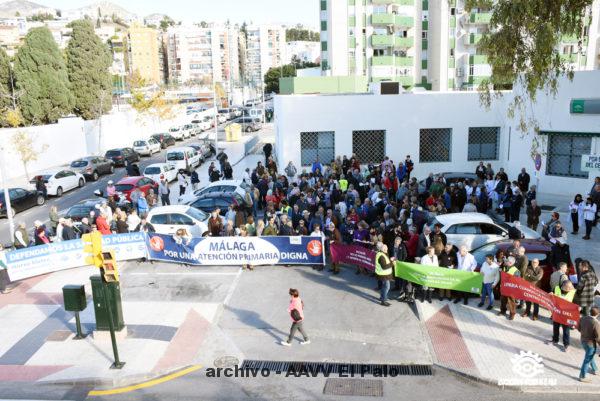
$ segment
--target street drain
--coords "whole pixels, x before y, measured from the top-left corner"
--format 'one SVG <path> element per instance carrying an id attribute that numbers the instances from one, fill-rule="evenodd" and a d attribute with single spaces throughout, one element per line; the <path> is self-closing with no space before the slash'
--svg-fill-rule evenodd
<path id="1" fill-rule="evenodd" d="M 391 377 L 400 376 L 429 376 L 433 375 L 432 369 L 431 365 L 408 365 L 386 364 L 369 364 L 322 362 L 288 361 L 252 360 L 243 360 L 241 367 L 243 369 L 248 369 L 265 370 L 278 373 L 288 373 L 297 375 L 306 374 L 311 376 L 335 374 L 347 376 L 362 376 L 366 375 Z"/>
<path id="2" fill-rule="evenodd" d="M 352 379 L 330 378 L 326 380 L 326 381 L 323 391 L 323 395 L 351 396 L 360 396 L 383 397 L 383 380 L 365 379 Z"/>

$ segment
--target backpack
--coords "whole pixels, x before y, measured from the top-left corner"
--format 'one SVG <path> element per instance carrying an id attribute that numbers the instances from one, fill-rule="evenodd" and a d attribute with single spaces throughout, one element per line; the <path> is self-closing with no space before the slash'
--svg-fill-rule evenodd
<path id="1" fill-rule="evenodd" d="M 290 311 L 290 315 L 294 322 L 298 322 L 298 321 L 302 320 L 302 318 L 299 311 L 295 308 Z"/>

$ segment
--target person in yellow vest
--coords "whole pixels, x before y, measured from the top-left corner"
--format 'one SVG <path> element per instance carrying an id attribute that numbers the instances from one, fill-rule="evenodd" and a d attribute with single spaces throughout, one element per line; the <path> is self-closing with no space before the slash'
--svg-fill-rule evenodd
<path id="1" fill-rule="evenodd" d="M 347 190 L 348 186 L 348 182 L 343 173 L 338 181 L 339 188 L 344 194 Z"/>
<path id="2" fill-rule="evenodd" d="M 394 279 L 393 272 L 393 263 L 389 257 L 387 253 L 388 249 L 386 245 L 382 245 L 379 251 L 377 252 L 375 262 L 375 272 L 376 278 L 382 282 L 382 285 L 380 291 L 380 304 L 383 306 L 388 306 L 392 305 L 388 302 L 388 293 L 390 289 L 390 282 Z"/>
<path id="3" fill-rule="evenodd" d="M 561 324 L 553 321 L 553 333 L 552 342 L 555 346 L 559 343 L 560 331 L 561 325 L 563 332 L 563 352 L 567 352 L 570 344 L 570 326 Z M 555 295 L 568 301 L 573 302 L 576 291 L 571 281 L 565 281 L 562 285 L 562 287 L 556 286 L 554 289 L 554 295 Z"/>
<path id="4" fill-rule="evenodd" d="M 500 316 L 504 316 L 508 308 L 509 314 L 508 320 L 513 320 L 516 313 L 516 306 L 514 298 L 501 295 L 501 303 L 500 312 L 497 314 Z M 502 269 L 504 272 L 514 276 L 520 277 L 520 273 L 519 269 L 515 265 L 516 261 L 515 257 L 511 256 L 506 259 L 506 260 Z"/>

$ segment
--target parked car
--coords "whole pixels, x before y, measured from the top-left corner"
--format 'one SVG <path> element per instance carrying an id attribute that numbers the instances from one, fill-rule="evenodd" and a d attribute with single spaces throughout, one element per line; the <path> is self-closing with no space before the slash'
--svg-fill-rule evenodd
<path id="1" fill-rule="evenodd" d="M 148 178 L 152 179 L 153 181 L 158 183 L 161 179 L 166 178 L 167 182 L 171 182 L 175 180 L 177 173 L 177 169 L 171 165 L 166 163 L 155 163 L 148 166 L 144 169 L 143 175 Z"/>
<path id="2" fill-rule="evenodd" d="M 86 181 L 83 175 L 67 169 L 62 170 L 53 170 L 39 175 L 41 175 L 46 187 L 48 195 L 51 195 L 59 197 L 64 193 L 75 188 L 79 188 L 84 186 Z M 31 184 L 35 184 L 35 178 L 30 181 Z"/>
<path id="3" fill-rule="evenodd" d="M 523 239 L 520 244 L 525 248 L 527 257 L 530 261 L 535 258 L 539 259 L 540 265 L 544 271 L 543 279 L 541 279 L 540 286 L 544 291 L 550 291 L 549 284 L 549 279 L 554 269 L 552 254 L 552 243 L 541 239 Z M 486 255 L 490 254 L 495 255 L 498 250 L 502 250 L 506 253 L 508 249 L 512 244 L 512 240 L 503 239 L 483 245 L 471 251 L 477 262 L 477 272 L 485 260 Z M 576 274 L 571 261 L 569 261 L 568 275 L 572 275 Z"/>
<path id="4" fill-rule="evenodd" d="M 261 129 L 261 125 L 260 122 L 256 121 L 256 119 L 252 117 L 241 117 L 235 122 L 239 123 L 242 127 L 242 131 L 247 132 L 255 132 Z"/>
<path id="5" fill-rule="evenodd" d="M 243 197 L 235 192 L 224 193 L 222 192 L 214 192 L 201 195 L 185 203 L 185 204 L 209 214 L 213 211 L 218 208 L 220 209 L 220 215 L 224 216 L 227 211 L 229 206 L 232 205 L 246 207 L 246 204 Z"/>
<path id="6" fill-rule="evenodd" d="M 177 141 L 182 141 L 184 138 L 184 134 L 181 128 L 182 127 L 173 127 L 169 129 L 169 134 Z"/>
<path id="7" fill-rule="evenodd" d="M 503 239 L 508 238 L 508 228 L 494 222 L 488 215 L 479 213 L 450 213 L 437 216 L 429 222 L 432 227 L 439 222 L 442 226 L 441 231 L 446 234 L 448 242 L 458 247 L 464 245 L 469 249 L 475 249 L 485 244 Z M 541 237 L 538 233 L 530 231 L 522 231 L 526 239 L 537 239 Z"/>
<path id="8" fill-rule="evenodd" d="M 447 186 L 448 185 L 462 181 L 470 181 L 478 179 L 477 175 L 475 173 L 463 172 L 445 172 L 441 173 L 435 174 L 435 176 L 443 176 Z M 426 189 L 426 179 L 422 179 L 424 180 L 419 181 L 419 194 L 427 192 Z"/>
<path id="9" fill-rule="evenodd" d="M 35 206 L 39 206 L 44 205 L 45 199 L 43 195 L 35 190 L 31 190 L 22 188 L 9 188 L 8 193 L 11 205 L 12 216 L 19 212 L 26 210 Z M 0 217 L 7 217 L 7 204 L 4 190 L 0 188 Z"/>
<path id="10" fill-rule="evenodd" d="M 195 129 L 194 125 L 190 123 L 191 124 L 185 124 L 182 128 L 183 132 L 184 130 L 184 135 L 187 137 L 191 137 L 196 135 Z"/>
<path id="11" fill-rule="evenodd" d="M 152 138 L 142 140 L 136 140 L 133 144 L 133 150 L 137 152 L 138 154 L 143 155 L 150 156 L 154 153 L 160 152 L 161 146 L 159 142 Z"/>
<path id="12" fill-rule="evenodd" d="M 201 158 L 199 153 L 193 148 L 188 146 L 178 147 L 168 150 L 166 154 L 166 163 L 171 165 L 178 170 L 182 169 L 186 171 L 190 172 L 200 165 Z"/>
<path id="13" fill-rule="evenodd" d="M 176 144 L 176 141 L 174 137 L 169 134 L 165 133 L 160 133 L 152 135 L 152 138 L 156 140 L 160 143 L 162 149 L 165 149 Z"/>
<path id="14" fill-rule="evenodd" d="M 158 185 L 154 180 L 149 178 L 141 176 L 136 176 L 134 177 L 126 177 L 118 181 L 115 186 L 117 192 L 122 194 L 128 201 L 131 201 L 130 194 L 137 188 L 146 195 L 151 187 L 157 195 Z"/>
<path id="15" fill-rule="evenodd" d="M 78 227 L 81 223 L 81 219 L 85 217 L 89 217 L 91 211 L 96 209 L 96 205 L 100 205 L 107 200 L 106 199 L 98 198 L 92 199 L 86 199 L 79 202 L 74 205 L 69 209 L 65 215 L 65 218 L 70 218 L 74 223 Z"/>
<path id="16" fill-rule="evenodd" d="M 114 171 L 114 163 L 113 161 L 101 156 L 89 156 L 87 157 L 81 158 L 71 162 L 70 167 L 74 171 L 84 175 L 86 179 L 90 179 L 94 181 L 98 180 L 100 175 L 105 174 L 112 174 Z"/>
<path id="17" fill-rule="evenodd" d="M 114 162 L 114 166 L 120 166 L 122 167 L 126 165 L 126 160 L 132 163 L 140 161 L 140 157 L 138 153 L 133 150 L 134 149 L 127 147 L 119 148 L 108 150 L 105 155 L 106 158 L 111 160 Z"/>
<path id="18" fill-rule="evenodd" d="M 219 124 L 221 124 L 227 121 L 227 117 L 226 116 L 222 114 L 218 114 L 217 116 L 217 120 Z"/>
<path id="19" fill-rule="evenodd" d="M 211 120 L 210 117 L 204 117 L 206 118 L 203 119 L 198 119 L 192 120 L 192 124 L 197 124 L 199 129 L 202 131 L 206 131 L 210 129 L 213 125 L 210 120 Z M 206 119 L 207 118 L 208 118 L 208 120 Z"/>
<path id="20" fill-rule="evenodd" d="M 200 155 L 202 160 L 201 161 L 203 162 L 211 157 L 214 152 L 214 146 L 208 142 L 205 142 L 201 143 L 194 143 L 187 145 L 194 148 Z"/>
<path id="21" fill-rule="evenodd" d="M 185 194 L 178 198 L 178 203 L 186 203 L 191 201 L 203 195 L 211 193 L 235 193 L 244 199 L 246 192 L 246 190 L 249 186 L 249 184 L 241 180 L 223 180 L 219 181 L 213 182 L 202 188 L 195 191 L 191 194 Z"/>
<path id="22" fill-rule="evenodd" d="M 148 221 L 153 225 L 157 233 L 171 235 L 175 234 L 178 229 L 182 228 L 186 229 L 189 234 L 194 237 L 200 237 L 207 233 L 207 221 L 210 215 L 203 212 L 192 207 L 184 205 L 172 205 L 170 206 L 162 206 L 151 209 L 147 217 Z"/>

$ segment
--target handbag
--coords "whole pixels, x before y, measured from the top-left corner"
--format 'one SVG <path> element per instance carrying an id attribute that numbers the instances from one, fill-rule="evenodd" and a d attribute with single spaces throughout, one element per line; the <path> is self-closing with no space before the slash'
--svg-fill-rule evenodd
<path id="1" fill-rule="evenodd" d="M 298 322 L 298 321 L 302 320 L 302 318 L 299 311 L 295 308 L 290 311 L 290 315 L 294 322 Z"/>

